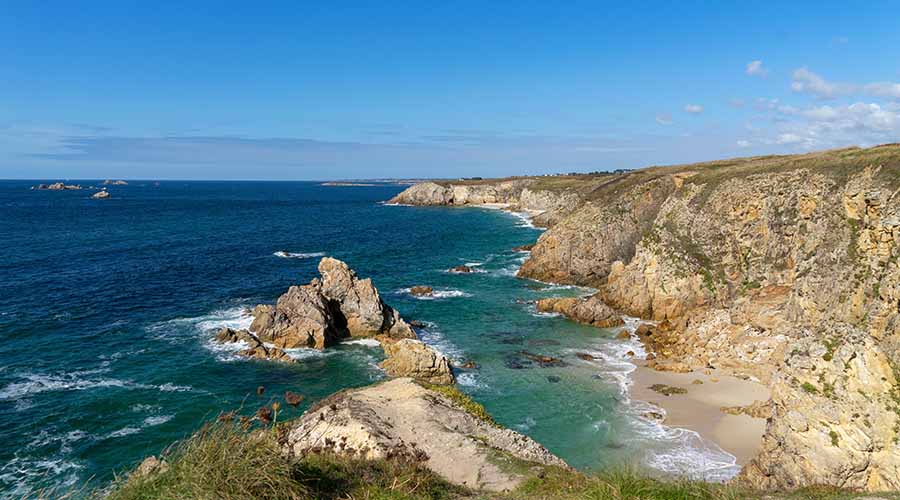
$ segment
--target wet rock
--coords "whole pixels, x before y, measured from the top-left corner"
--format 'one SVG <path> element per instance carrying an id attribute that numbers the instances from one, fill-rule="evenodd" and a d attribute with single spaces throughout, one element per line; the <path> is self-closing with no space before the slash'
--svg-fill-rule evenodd
<path id="1" fill-rule="evenodd" d="M 580 353 L 576 353 L 577 357 L 583 360 L 590 361 L 600 359 L 588 353 Z"/>
<path id="2" fill-rule="evenodd" d="M 306 398 L 301 395 L 295 393 L 291 391 L 286 391 L 284 395 L 285 402 L 289 405 L 295 408 Z"/>
<path id="3" fill-rule="evenodd" d="M 517 252 L 530 252 L 534 246 L 534 244 L 527 244 L 525 245 L 517 246 L 512 249 L 512 251 Z"/>
<path id="4" fill-rule="evenodd" d="M 551 376 L 547 376 L 547 378 L 548 382 L 553 383 L 558 383 L 562 380 L 561 379 L 559 376 L 549 375 Z"/>
<path id="5" fill-rule="evenodd" d="M 549 356 L 533 353 L 526 351 L 520 351 L 518 354 L 524 358 L 537 363 L 542 367 L 557 367 L 566 366 L 565 362 L 560 359 Z"/>
<path id="6" fill-rule="evenodd" d="M 111 196 L 109 192 L 105 190 L 102 190 L 95 193 L 90 197 L 93 199 L 107 199 Z"/>
<path id="7" fill-rule="evenodd" d="M 461 366 L 462 369 L 469 369 L 467 370 L 477 369 L 479 366 L 475 362 L 471 360 L 466 360 Z"/>
<path id="8" fill-rule="evenodd" d="M 449 272 L 454 273 L 471 273 L 475 271 L 472 267 L 464 265 L 459 265 L 449 269 Z"/>
<path id="9" fill-rule="evenodd" d="M 664 384 L 654 384 L 648 387 L 653 391 L 666 396 L 670 396 L 674 394 L 685 394 L 688 392 L 687 389 L 681 387 L 671 386 Z"/>
<path id="10" fill-rule="evenodd" d="M 414 296 L 429 296 L 433 294 L 433 288 L 429 286 L 423 285 L 418 285 L 410 288 L 409 293 Z"/>

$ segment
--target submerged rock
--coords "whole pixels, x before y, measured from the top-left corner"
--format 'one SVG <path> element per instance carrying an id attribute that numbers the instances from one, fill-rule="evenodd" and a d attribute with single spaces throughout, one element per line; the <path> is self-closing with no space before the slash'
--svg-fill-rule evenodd
<path id="1" fill-rule="evenodd" d="M 81 190 L 83 186 L 77 185 L 68 185 L 62 182 L 56 182 L 58 183 L 46 184 L 41 184 L 31 189 L 44 190 L 51 190 L 55 191 L 68 190 Z"/>
<path id="2" fill-rule="evenodd" d="M 496 425 L 482 416 L 471 413 L 455 398 L 448 397 L 445 393 L 427 389 L 408 378 L 400 378 L 369 387 L 340 392 L 320 402 L 292 424 L 287 436 L 286 452 L 299 456 L 318 451 L 327 451 L 360 458 L 377 459 L 395 456 L 404 456 L 416 461 L 454 484 L 491 491 L 510 491 L 528 478 L 534 466 L 545 465 L 567 467 L 565 462 L 528 437 Z"/>
<path id="3" fill-rule="evenodd" d="M 471 273 L 476 271 L 471 267 L 466 265 L 465 265 L 459 265 L 449 269 L 449 272 L 454 273 Z"/>
<path id="4" fill-rule="evenodd" d="M 382 344 L 387 359 L 379 365 L 392 377 L 411 377 L 431 384 L 452 385 L 455 381 L 449 359 L 440 352 L 418 340 L 410 339 L 405 339 L 394 342 L 386 342 Z"/>

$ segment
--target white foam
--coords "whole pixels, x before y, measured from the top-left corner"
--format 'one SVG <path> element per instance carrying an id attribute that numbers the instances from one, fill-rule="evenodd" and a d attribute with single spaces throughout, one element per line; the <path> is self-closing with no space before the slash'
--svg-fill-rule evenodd
<path id="1" fill-rule="evenodd" d="M 174 415 L 159 415 L 157 416 L 151 416 L 147 417 L 143 420 L 142 424 L 136 427 L 134 426 L 127 426 L 110 433 L 103 439 L 118 438 L 138 433 L 147 428 L 163 424 L 174 418 Z"/>
<path id="2" fill-rule="evenodd" d="M 548 312 L 534 311 L 530 313 L 533 317 L 546 318 L 553 318 L 560 317 L 563 315 L 557 312 Z"/>
<path id="3" fill-rule="evenodd" d="M 461 386 L 477 388 L 483 388 L 487 387 L 485 384 L 479 381 L 475 373 L 469 372 L 465 372 L 457 375 L 456 378 L 456 383 Z"/>
<path id="4" fill-rule="evenodd" d="M 326 350 L 324 351 L 311 348 L 288 348 L 283 350 L 287 355 L 293 359 L 298 360 L 326 357 L 334 354 L 338 351 L 330 351 Z"/>
<path id="5" fill-rule="evenodd" d="M 419 340 L 436 349 L 449 358 L 455 363 L 459 363 L 463 356 L 463 352 L 445 337 L 442 332 L 433 327 L 423 329 L 419 329 L 418 334 Z"/>
<path id="6" fill-rule="evenodd" d="M 322 257 L 327 254 L 324 252 L 307 252 L 309 253 L 295 252 L 277 251 L 273 253 L 273 255 L 281 258 L 296 259 L 304 259 L 318 257 Z"/>
<path id="7" fill-rule="evenodd" d="M 417 300 L 433 300 L 447 298 L 467 297 L 471 297 L 472 294 L 458 290 L 451 289 L 437 290 L 437 289 L 427 295 L 410 295 Z M 411 290 L 410 288 L 403 288 L 396 291 L 395 293 L 402 294 L 410 294 Z"/>
<path id="8" fill-rule="evenodd" d="M 0 400 L 6 400 L 10 401 L 22 399 L 29 396 L 45 392 L 62 391 L 80 391 L 101 388 L 142 389 L 154 389 L 165 392 L 178 391 L 189 391 L 193 388 L 186 386 L 175 386 L 171 384 L 164 384 L 159 386 L 137 383 L 130 380 L 125 380 L 114 378 L 94 377 L 90 376 L 109 371 L 101 368 L 101 370 L 78 371 L 67 373 L 50 374 L 30 373 L 18 374 L 22 381 L 10 383 L 0 391 Z"/>
<path id="9" fill-rule="evenodd" d="M 377 340 L 373 338 L 360 338 L 362 339 L 357 339 L 346 341 L 341 342 L 342 344 L 351 345 L 360 345 L 370 347 L 380 347 L 381 343 Z"/>

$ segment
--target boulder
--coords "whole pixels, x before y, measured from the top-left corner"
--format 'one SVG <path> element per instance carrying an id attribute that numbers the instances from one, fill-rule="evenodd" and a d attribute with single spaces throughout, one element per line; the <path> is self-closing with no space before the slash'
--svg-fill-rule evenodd
<path id="1" fill-rule="evenodd" d="M 379 365 L 392 377 L 411 377 L 428 383 L 446 385 L 453 384 L 455 380 L 449 359 L 438 351 L 418 340 L 410 339 L 405 339 L 395 342 L 386 342 L 382 344 L 387 359 Z"/>
<path id="2" fill-rule="evenodd" d="M 91 196 L 91 198 L 96 199 L 106 199 L 110 197 L 110 193 L 106 190 L 102 190 L 95 193 Z"/>
<path id="3" fill-rule="evenodd" d="M 449 272 L 454 273 L 471 273 L 475 271 L 472 267 L 464 265 L 459 265 L 449 269 Z"/>
<path id="4" fill-rule="evenodd" d="M 586 298 L 569 297 L 565 298 L 549 298 L 538 300 L 536 304 L 537 310 L 543 312 L 553 312 L 561 314 L 574 321 L 602 328 L 609 328 L 625 324 L 620 315 L 602 301 L 597 295 Z"/>
<path id="5" fill-rule="evenodd" d="M 320 402 L 291 424 L 284 450 L 295 456 L 304 456 L 321 450 L 357 458 L 376 459 L 405 455 L 453 483 L 475 489 L 501 492 L 513 489 L 545 466 L 567 467 L 565 462 L 528 437 L 498 426 L 482 414 L 471 413 L 459 400 L 466 396 L 450 397 L 446 392 L 426 389 L 409 378 L 400 378 L 364 388 L 342 391 Z"/>

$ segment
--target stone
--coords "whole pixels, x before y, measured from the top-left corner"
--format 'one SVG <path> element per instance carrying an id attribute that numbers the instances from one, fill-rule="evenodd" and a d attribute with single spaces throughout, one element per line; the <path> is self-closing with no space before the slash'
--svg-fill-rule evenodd
<path id="1" fill-rule="evenodd" d="M 111 196 L 109 192 L 105 190 L 100 190 L 92 195 L 91 198 L 94 199 L 107 199 Z"/>
<path id="2" fill-rule="evenodd" d="M 131 474 L 132 477 L 146 478 L 153 475 L 162 473 L 168 470 L 168 463 L 164 460 L 160 459 L 155 456 L 147 456 Z"/>
<path id="3" fill-rule="evenodd" d="M 459 265 L 449 269 L 449 272 L 458 274 L 461 273 L 471 273 L 475 271 L 472 267 L 464 265 Z"/>
<path id="4" fill-rule="evenodd" d="M 409 378 L 400 378 L 364 388 L 342 391 L 320 402 L 290 424 L 284 449 L 289 454 L 299 457 L 318 452 L 329 452 L 357 458 L 374 459 L 403 456 L 415 461 L 452 483 L 475 489 L 496 492 L 510 491 L 528 478 L 532 467 L 539 466 L 569 467 L 563 461 L 529 438 L 470 413 L 456 401 L 442 393 L 424 388 Z M 524 466 L 508 467 L 506 463 L 516 463 Z"/>
<path id="5" fill-rule="evenodd" d="M 562 314 L 568 318 L 578 322 L 602 328 L 607 328 L 624 325 L 624 321 L 615 311 L 604 303 L 597 295 L 586 298 L 548 298 L 537 300 L 536 309 L 541 312 L 549 312 Z"/>
<path id="6" fill-rule="evenodd" d="M 432 384 L 449 385 L 453 384 L 455 380 L 449 359 L 438 351 L 418 340 L 410 339 L 403 339 L 398 341 L 383 343 L 383 348 L 387 358 L 380 365 L 391 377 L 409 377 Z"/>
<path id="7" fill-rule="evenodd" d="M 414 296 L 429 296 L 433 294 L 433 288 L 429 286 L 422 285 L 418 285 L 410 288 L 409 293 Z"/>

